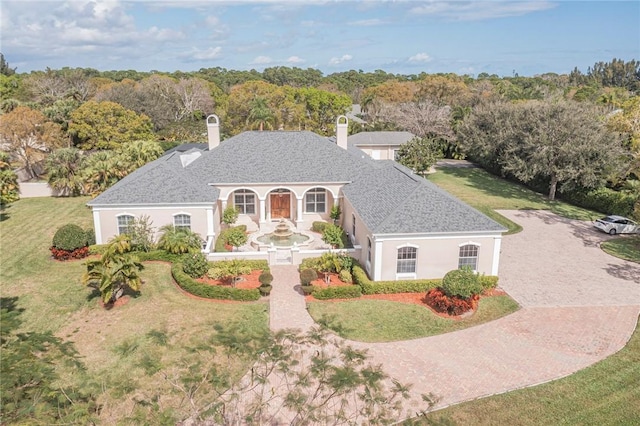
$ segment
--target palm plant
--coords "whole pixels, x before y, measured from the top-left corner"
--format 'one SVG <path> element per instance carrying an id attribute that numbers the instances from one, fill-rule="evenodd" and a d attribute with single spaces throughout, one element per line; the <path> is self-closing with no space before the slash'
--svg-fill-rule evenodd
<path id="1" fill-rule="evenodd" d="M 271 130 L 273 127 L 274 115 L 267 103 L 265 99 L 261 97 L 256 97 L 251 103 L 249 113 L 247 119 L 247 123 L 252 129 L 256 124 L 258 127 L 261 132 L 266 124 Z"/>
<path id="2" fill-rule="evenodd" d="M 47 157 L 46 166 L 49 186 L 63 196 L 77 196 L 83 193 L 83 180 L 81 174 L 84 161 L 84 157 L 81 151 L 76 148 L 62 148 L 56 150 Z"/>
<path id="3" fill-rule="evenodd" d="M 128 172 L 131 172 L 147 163 L 152 161 L 162 156 L 164 152 L 159 143 L 152 141 L 133 141 L 123 145 L 119 150 L 120 156 L 125 159 Z"/>
<path id="4" fill-rule="evenodd" d="M 100 151 L 94 153 L 87 158 L 84 169 L 82 174 L 85 186 L 85 193 L 95 196 L 107 189 L 127 174 L 126 168 L 121 165 L 119 160 L 119 156 L 113 152 L 109 151 Z"/>
<path id="5" fill-rule="evenodd" d="M 202 238 L 196 233 L 187 229 L 177 228 L 172 225 L 166 225 L 160 228 L 162 235 L 158 242 L 158 248 L 162 249 L 170 253 L 179 254 L 199 252 L 202 244 Z"/>
<path id="6" fill-rule="evenodd" d="M 137 257 L 128 252 L 130 249 L 130 241 L 128 235 L 121 235 L 111 240 L 107 249 L 100 259 L 96 260 L 91 260 L 86 263 L 87 269 L 82 279 L 83 284 L 97 288 L 100 292 L 102 301 L 106 304 L 112 303 L 122 296 L 127 287 L 135 291 L 139 291 L 142 281 L 139 272 L 144 268 Z"/>

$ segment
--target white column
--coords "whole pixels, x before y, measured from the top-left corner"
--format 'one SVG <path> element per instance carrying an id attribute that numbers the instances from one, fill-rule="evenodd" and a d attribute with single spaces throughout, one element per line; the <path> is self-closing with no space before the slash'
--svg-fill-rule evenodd
<path id="1" fill-rule="evenodd" d="M 501 242 L 502 236 L 494 238 L 494 244 L 493 257 L 492 264 L 491 275 L 496 276 L 498 275 L 499 263 L 500 254 L 501 248 Z"/>
<path id="2" fill-rule="evenodd" d="M 211 236 L 215 234 L 215 230 L 213 208 L 214 207 L 211 207 L 206 209 L 207 224 L 207 236 Z"/>
<path id="3" fill-rule="evenodd" d="M 95 236 L 96 244 L 103 244 L 101 224 L 99 212 L 94 209 L 92 213 L 93 213 L 93 217 Z"/>
<path id="4" fill-rule="evenodd" d="M 221 200 L 222 210 L 224 211 L 226 209 L 227 205 L 227 201 L 228 200 L 225 199 Z"/>
<path id="5" fill-rule="evenodd" d="M 259 218 L 259 220 L 261 224 L 264 223 L 266 223 L 266 200 L 261 198 L 259 198 L 260 220 Z"/>
<path id="6" fill-rule="evenodd" d="M 298 223 L 299 224 L 303 222 L 303 198 L 301 197 L 299 198 L 297 198 L 297 218 L 296 220 Z"/>
<path id="7" fill-rule="evenodd" d="M 375 253 L 374 260 L 373 275 L 372 280 L 376 281 L 381 280 L 382 268 L 383 242 L 374 239 Z"/>

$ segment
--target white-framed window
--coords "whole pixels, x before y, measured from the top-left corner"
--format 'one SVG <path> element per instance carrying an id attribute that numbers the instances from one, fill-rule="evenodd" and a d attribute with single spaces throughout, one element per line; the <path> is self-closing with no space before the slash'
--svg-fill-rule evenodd
<path id="1" fill-rule="evenodd" d="M 126 234 L 129 230 L 130 226 L 134 223 L 135 217 L 131 215 L 129 215 L 123 214 L 125 215 L 121 215 L 117 216 L 117 220 L 118 232 L 119 235 Z"/>
<path id="2" fill-rule="evenodd" d="M 248 190 L 242 189 L 234 192 L 234 205 L 238 210 L 240 214 L 255 214 L 256 211 L 255 206 L 255 194 Z"/>
<path id="3" fill-rule="evenodd" d="M 187 214 L 175 214 L 173 220 L 175 229 L 180 229 L 191 230 L 191 216 Z"/>
<path id="4" fill-rule="evenodd" d="M 460 269 L 466 266 L 471 267 L 474 271 L 477 270 L 478 252 L 479 246 L 475 244 L 466 244 L 459 247 L 459 257 L 458 268 Z"/>
<path id="5" fill-rule="evenodd" d="M 372 259 L 372 243 L 370 238 L 368 236 L 367 239 L 367 251 L 366 266 L 369 271 L 371 265 Z"/>
<path id="6" fill-rule="evenodd" d="M 415 247 L 408 246 L 398 248 L 397 255 L 397 273 L 399 274 L 416 273 L 417 252 L 417 248 Z"/>
<path id="7" fill-rule="evenodd" d="M 394 149 L 393 152 L 393 158 L 396 162 L 398 160 L 399 152 L 400 154 L 400 149 Z"/>
<path id="8" fill-rule="evenodd" d="M 305 211 L 308 213 L 326 213 L 326 190 L 322 188 L 313 188 L 308 191 L 305 196 Z"/>
<path id="9" fill-rule="evenodd" d="M 356 229 L 356 219 L 355 214 L 352 214 L 352 224 L 351 237 L 351 241 L 354 242 L 355 242 Z"/>

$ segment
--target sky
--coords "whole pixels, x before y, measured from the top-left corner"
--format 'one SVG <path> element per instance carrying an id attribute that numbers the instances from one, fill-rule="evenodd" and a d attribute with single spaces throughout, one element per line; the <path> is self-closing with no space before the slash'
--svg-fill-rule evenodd
<path id="1" fill-rule="evenodd" d="M 263 70 L 268 67 L 282 66 L 319 69 L 325 75 L 346 70 L 383 71 L 402 74 L 437 73 L 514 75 L 531 76 L 546 73 L 568 73 L 576 67 L 583 72 L 598 61 L 640 59 L 640 1 L 410 1 L 406 0 L 326 1 L 189 1 L 168 1 L 82 0 L 62 1 L 0 0 L 0 49 L 9 65 L 19 73 L 67 67 L 93 68 L 98 70 L 189 71 L 217 67 L 236 70 Z"/>

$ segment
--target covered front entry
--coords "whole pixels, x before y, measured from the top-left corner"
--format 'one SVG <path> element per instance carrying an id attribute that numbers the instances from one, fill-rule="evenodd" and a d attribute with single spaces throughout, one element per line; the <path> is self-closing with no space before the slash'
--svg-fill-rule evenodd
<path id="1" fill-rule="evenodd" d="M 286 190 L 276 190 L 270 194 L 270 215 L 272 220 L 277 219 L 291 219 L 291 195 L 290 191 Z"/>

